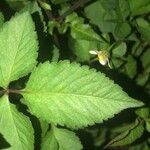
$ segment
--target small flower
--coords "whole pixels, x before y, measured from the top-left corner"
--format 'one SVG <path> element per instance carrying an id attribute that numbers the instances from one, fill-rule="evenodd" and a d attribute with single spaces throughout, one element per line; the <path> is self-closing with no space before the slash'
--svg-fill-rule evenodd
<path id="1" fill-rule="evenodd" d="M 109 68 L 113 68 L 110 66 L 109 60 L 108 57 L 109 59 L 109 54 L 105 51 L 104 51 L 90 50 L 89 53 L 95 55 L 97 55 L 99 61 L 101 65 L 106 66 L 104 65 L 108 64 Z"/>

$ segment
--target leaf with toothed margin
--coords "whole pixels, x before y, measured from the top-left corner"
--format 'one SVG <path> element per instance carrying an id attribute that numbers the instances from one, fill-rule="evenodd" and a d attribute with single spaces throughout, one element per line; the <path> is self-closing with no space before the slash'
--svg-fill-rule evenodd
<path id="1" fill-rule="evenodd" d="M 52 63 L 46 62 L 44 64 L 40 64 L 32 73 L 26 86 L 22 93 L 24 97 L 24 102 L 29 108 L 32 113 L 38 117 L 47 121 L 48 122 L 61 125 L 65 125 L 72 128 L 79 128 L 97 123 L 104 122 L 102 121 L 114 116 L 114 114 L 118 113 L 122 110 L 127 108 L 134 107 L 142 106 L 144 104 L 131 98 L 117 85 L 103 74 L 94 70 L 95 69 L 90 69 L 86 66 L 82 66 L 82 67 L 78 64 L 67 61 L 61 61 L 57 63 L 55 62 Z"/>
<path id="2" fill-rule="evenodd" d="M 9 96 L 5 95 L 4 96 L 0 98 L 0 132 L 10 145 L 11 147 L 7 148 L 10 150 L 33 150 L 34 148 L 34 136 L 32 125 L 28 117 L 19 112 L 14 105 L 9 102 L 8 97 Z M 2 148 L 2 145 L 0 145 L 0 148 Z"/>
<path id="3" fill-rule="evenodd" d="M 11 20 L 5 23 L 4 24 L 0 32 L 0 87 L 6 88 L 9 84 L 10 82 L 18 79 L 26 75 L 30 72 L 31 72 L 33 68 L 36 64 L 37 52 L 36 52 L 38 48 L 37 36 L 34 30 L 35 30 L 34 24 L 31 17 L 28 12 L 23 13 L 15 15 Z"/>

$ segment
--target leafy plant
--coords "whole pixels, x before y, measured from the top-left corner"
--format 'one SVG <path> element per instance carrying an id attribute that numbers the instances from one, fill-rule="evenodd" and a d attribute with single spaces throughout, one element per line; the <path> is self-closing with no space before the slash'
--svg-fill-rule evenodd
<path id="1" fill-rule="evenodd" d="M 86 140 L 90 137 L 86 135 L 84 143 L 82 136 L 83 133 L 89 134 L 92 139 L 91 143 L 92 149 L 107 148 L 127 145 L 129 149 L 139 149 L 144 146 L 144 150 L 148 149 L 149 139 L 147 135 L 150 130 L 150 112 L 148 100 L 144 98 L 144 93 L 149 92 L 149 71 L 150 66 L 149 55 L 149 43 L 150 35 L 148 31 L 150 25 L 148 20 L 150 3 L 147 1 L 118 0 L 112 1 L 98 0 L 93 2 L 89 0 L 84 0 L 75 2 L 71 0 L 54 0 L 50 1 L 36 0 L 31 1 L 29 0 L 7 0 L 1 4 L 13 13 L 13 15 L 6 12 L 5 10 L 0 13 L 0 103 L 0 149 L 25 150 L 41 149 L 44 150 L 71 150 L 90 149 Z M 115 69 L 117 77 L 121 74 L 122 79 L 125 79 L 124 74 L 128 80 L 140 85 L 144 92 L 140 91 L 143 97 L 131 96 L 135 94 L 126 93 L 116 82 L 119 80 L 112 81 Z M 124 120 L 119 125 L 116 121 L 114 126 L 112 121 L 124 113 L 124 115 L 133 114 L 128 121 Z M 105 52 L 109 55 L 102 55 L 105 53 L 99 53 L 96 59 L 88 52 L 91 50 Z M 107 66 L 103 65 L 102 61 L 108 60 L 112 69 Z M 126 108 L 143 107 L 136 109 L 122 111 Z M 136 141 L 141 139 L 140 143 L 136 144 Z M 94 60 L 99 60 L 100 64 Z M 81 6 L 85 7 L 78 9 Z"/>

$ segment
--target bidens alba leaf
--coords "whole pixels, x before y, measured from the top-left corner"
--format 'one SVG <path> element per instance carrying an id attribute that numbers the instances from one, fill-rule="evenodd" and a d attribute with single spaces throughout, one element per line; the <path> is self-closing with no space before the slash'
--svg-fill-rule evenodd
<path id="1" fill-rule="evenodd" d="M 27 117 L 18 111 L 14 105 L 9 102 L 8 97 L 9 96 L 5 95 L 4 96 L 0 98 L 0 132 L 11 146 L 10 149 L 13 150 L 33 150 L 34 148 L 34 143 L 33 130 L 32 125 L 28 117 Z"/>
<path id="2" fill-rule="evenodd" d="M 6 88 L 9 84 L 10 82 L 18 79 L 28 74 L 33 68 L 36 64 L 37 52 L 36 52 L 38 47 L 37 36 L 34 30 L 35 30 L 34 24 L 29 13 L 25 12 L 26 13 L 18 14 L 14 17 L 8 22 L 4 24 L 0 32 L 0 87 Z"/>
<path id="3" fill-rule="evenodd" d="M 51 63 L 47 62 L 38 66 L 32 73 L 26 87 L 22 92 L 24 97 L 24 101 L 27 105 L 32 113 L 38 117 L 47 121 L 55 124 L 66 125 L 72 128 L 79 128 L 96 123 L 102 122 L 107 119 L 114 116 L 114 114 L 118 113 L 122 110 L 127 108 L 141 106 L 144 104 L 129 97 L 119 86 L 115 84 L 101 73 L 97 72 L 93 69 L 90 70 L 87 66 L 81 66 L 75 63 L 71 63 L 67 61 L 62 61 L 58 63 L 55 62 Z"/>

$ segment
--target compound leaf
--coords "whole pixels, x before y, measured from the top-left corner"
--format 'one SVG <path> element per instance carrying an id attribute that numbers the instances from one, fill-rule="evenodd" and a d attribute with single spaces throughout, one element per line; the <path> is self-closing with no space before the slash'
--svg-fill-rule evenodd
<path id="1" fill-rule="evenodd" d="M 28 74 L 33 68 L 36 64 L 37 53 L 36 51 L 38 47 L 37 38 L 36 34 L 34 30 L 34 26 L 33 22 L 29 13 L 25 12 L 25 13 L 18 15 L 14 17 L 8 22 L 4 24 L 0 33 L 0 48 L 1 46 L 0 55 L 0 86 L 6 88 L 10 82 L 11 81 L 16 80 Z"/>
<path id="2" fill-rule="evenodd" d="M 51 123 L 63 125 L 67 125 L 68 127 L 77 128 L 83 127 L 88 125 L 92 125 L 96 122 L 102 122 L 107 119 L 111 117 L 115 114 L 126 108 L 135 107 L 143 105 L 143 102 L 136 101 L 129 97 L 120 87 L 104 76 L 104 74 L 97 72 L 93 69 L 91 70 L 86 66 L 81 67 L 75 63 L 71 63 L 67 61 L 63 61 L 58 63 L 54 62 L 50 64 L 49 62 L 44 63 L 39 65 L 32 73 L 26 87 L 22 92 L 24 98 L 24 103 L 29 107 L 30 111 L 38 117 L 47 121 Z"/>
<path id="3" fill-rule="evenodd" d="M 8 97 L 9 96 L 5 95 L 4 96 L 0 98 L 0 134 L 1 132 L 6 140 L 7 138 L 7 140 L 11 146 L 10 149 L 15 150 L 24 150 L 28 149 L 29 150 L 33 150 L 34 148 L 34 143 L 33 130 L 32 125 L 29 119 L 21 113 L 17 111 L 16 107 L 12 104 L 9 102 Z"/>

